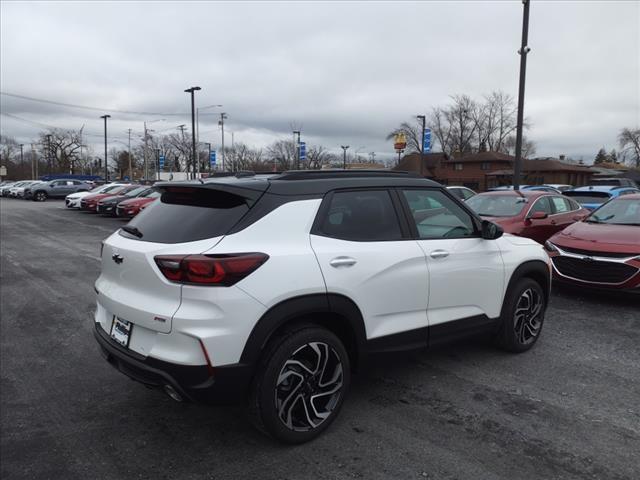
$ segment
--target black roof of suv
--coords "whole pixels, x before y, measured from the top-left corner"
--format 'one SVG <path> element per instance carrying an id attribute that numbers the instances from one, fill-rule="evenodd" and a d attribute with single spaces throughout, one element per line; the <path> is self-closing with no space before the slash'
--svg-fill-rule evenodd
<path id="1" fill-rule="evenodd" d="M 262 193 L 267 190 L 269 194 L 282 195 L 322 195 L 337 188 L 388 187 L 401 186 L 430 186 L 441 187 L 438 183 L 421 177 L 412 172 L 380 170 L 304 170 L 302 171 L 288 171 L 280 173 L 253 174 L 253 172 L 240 172 L 233 176 L 228 175 L 216 176 L 200 181 L 155 183 L 155 186 L 163 189 L 182 188 L 191 186 L 216 188 L 228 191 L 241 190 L 250 190 Z"/>

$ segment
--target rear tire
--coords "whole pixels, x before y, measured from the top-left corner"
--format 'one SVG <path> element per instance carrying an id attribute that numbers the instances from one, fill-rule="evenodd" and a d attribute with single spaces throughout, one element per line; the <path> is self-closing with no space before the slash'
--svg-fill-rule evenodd
<path id="1" fill-rule="evenodd" d="M 534 279 L 524 278 L 517 281 L 507 294 L 503 307 L 501 317 L 501 326 L 496 339 L 499 346 L 508 351 L 516 353 L 527 351 L 537 342 L 542 329 L 547 303 L 547 299 L 541 286 Z"/>
<path id="2" fill-rule="evenodd" d="M 284 443 L 297 444 L 312 440 L 325 431 L 337 416 L 345 398 L 350 384 L 350 366 L 349 357 L 341 341 L 331 332 L 323 328 L 312 326 L 306 326 L 275 339 L 268 345 L 259 365 L 251 390 L 249 407 L 252 421 L 258 429 Z"/>

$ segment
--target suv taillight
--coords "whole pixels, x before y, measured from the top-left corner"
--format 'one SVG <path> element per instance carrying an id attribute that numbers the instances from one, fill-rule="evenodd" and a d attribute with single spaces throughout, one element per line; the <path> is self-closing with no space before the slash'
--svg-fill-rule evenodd
<path id="1" fill-rule="evenodd" d="M 263 253 L 236 253 L 221 255 L 162 255 L 154 257 L 155 261 L 163 275 L 170 281 L 184 284 L 218 286 L 232 286 L 253 272 L 268 260 L 269 256 Z"/>

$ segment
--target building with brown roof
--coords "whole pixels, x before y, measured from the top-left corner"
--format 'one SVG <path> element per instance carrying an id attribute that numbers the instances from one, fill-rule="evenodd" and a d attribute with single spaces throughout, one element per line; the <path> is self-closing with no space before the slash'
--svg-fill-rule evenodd
<path id="1" fill-rule="evenodd" d="M 515 157 L 499 152 L 479 152 L 460 156 L 448 156 L 442 153 L 426 154 L 423 168 L 424 176 L 435 180 L 446 185 L 462 185 L 477 191 L 485 190 L 502 185 L 511 185 L 513 181 L 513 168 Z M 523 159 L 521 184 L 568 184 L 579 186 L 587 184 L 593 172 L 588 166 L 565 163 L 555 159 L 548 158 L 536 160 Z M 420 153 L 413 153 L 405 156 L 395 169 L 420 173 Z"/>

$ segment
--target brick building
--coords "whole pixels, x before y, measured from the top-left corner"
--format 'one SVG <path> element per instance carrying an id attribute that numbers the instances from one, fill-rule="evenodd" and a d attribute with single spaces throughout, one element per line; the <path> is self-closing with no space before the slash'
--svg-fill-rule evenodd
<path id="1" fill-rule="evenodd" d="M 512 184 L 514 157 L 510 155 L 498 152 L 481 152 L 459 156 L 448 156 L 442 153 L 426 154 L 423 170 L 425 177 L 433 179 L 445 185 L 462 185 L 477 191 L 482 191 L 498 186 Z M 555 159 L 548 158 L 536 160 L 523 160 L 521 184 L 568 184 L 579 186 L 587 184 L 593 172 L 588 166 L 578 165 L 565 163 Z M 420 156 L 417 152 L 403 157 L 396 170 L 420 171 Z"/>

